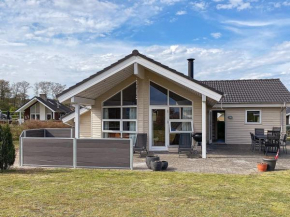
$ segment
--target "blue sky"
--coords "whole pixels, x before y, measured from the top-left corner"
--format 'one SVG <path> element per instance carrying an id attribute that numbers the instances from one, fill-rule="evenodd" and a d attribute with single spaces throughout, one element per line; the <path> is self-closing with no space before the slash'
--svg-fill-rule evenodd
<path id="1" fill-rule="evenodd" d="M 211 80 L 271 78 L 280 78 L 286 86 L 290 89 L 290 0 L 267 1 L 263 0 L 218 0 L 198 1 L 176 0 L 138 0 L 116 1 L 78 0 L 73 1 L 65 0 L 0 0 L 0 79 L 4 79 L 14 82 L 26 80 L 32 84 L 44 80 L 62 83 L 70 86 L 76 83 L 126 55 L 135 49 L 179 71 L 186 73 L 187 69 L 187 58 L 192 57 L 196 59 L 195 66 L 195 78 L 202 80 Z M 31 97 L 33 93 L 32 87 L 30 93 Z"/>

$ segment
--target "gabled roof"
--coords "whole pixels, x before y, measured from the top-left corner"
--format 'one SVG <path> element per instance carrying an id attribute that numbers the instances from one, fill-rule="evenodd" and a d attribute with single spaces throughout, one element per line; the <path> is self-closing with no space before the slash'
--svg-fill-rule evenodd
<path id="1" fill-rule="evenodd" d="M 45 100 L 40 97 L 34 96 L 36 97 L 34 97 L 18 109 L 17 110 L 16 112 L 18 112 L 25 109 L 29 107 L 35 103 L 38 102 L 42 103 L 45 107 L 49 108 L 51 111 L 56 112 L 60 112 L 67 113 L 73 111 L 70 108 L 60 103 L 56 100 L 52 99 L 49 99 Z"/>
<path id="2" fill-rule="evenodd" d="M 254 104 L 279 103 L 290 102 L 290 93 L 280 80 L 281 79 L 256 79 L 254 80 L 224 80 L 204 81 L 200 81 L 203 83 L 224 93 L 224 97 L 222 98 L 220 102 L 225 103 L 250 103 L 248 104 L 256 103 Z"/>
<path id="3" fill-rule="evenodd" d="M 147 61 L 149 61 L 152 65 L 152 63 L 156 66 L 160 67 L 166 70 L 168 71 L 166 72 L 171 72 L 191 82 L 193 87 L 195 83 L 196 84 L 200 87 L 206 88 L 206 90 L 214 92 L 214 93 L 219 95 L 219 99 L 221 97 L 223 93 L 220 91 L 205 84 L 201 82 L 191 78 L 185 75 L 184 74 L 173 69 L 142 54 L 140 54 L 138 50 L 133 50 L 131 54 L 128 55 L 114 63 L 100 71 L 87 78 L 80 82 L 72 86 L 65 90 L 61 93 L 57 95 L 58 98 L 71 91 L 99 76 L 116 66 L 129 59 L 133 57 L 140 57 Z M 137 58 L 134 62 L 138 62 Z M 59 101 L 63 101 L 65 100 L 61 100 Z M 141 65 L 143 64 L 142 62 Z"/>

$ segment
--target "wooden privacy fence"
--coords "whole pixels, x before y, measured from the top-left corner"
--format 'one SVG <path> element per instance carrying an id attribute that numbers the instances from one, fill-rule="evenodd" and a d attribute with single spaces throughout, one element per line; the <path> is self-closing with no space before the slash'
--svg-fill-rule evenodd
<path id="1" fill-rule="evenodd" d="M 73 138 L 45 137 L 41 137 L 41 135 L 51 135 L 43 133 L 43 131 L 39 130 L 32 133 L 27 131 L 21 134 L 19 154 L 20 166 L 31 166 L 52 167 L 91 168 L 128 168 L 133 169 L 133 144 L 132 139 L 79 139 Z M 35 135 L 35 137 L 25 137 L 25 135 Z M 53 135 L 59 135 L 56 131 Z"/>

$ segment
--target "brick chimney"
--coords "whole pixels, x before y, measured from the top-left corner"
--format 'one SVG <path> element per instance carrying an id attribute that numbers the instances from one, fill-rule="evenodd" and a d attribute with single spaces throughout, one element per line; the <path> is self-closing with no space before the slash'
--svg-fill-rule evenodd
<path id="1" fill-rule="evenodd" d="M 39 97 L 46 101 L 47 101 L 47 95 L 45 94 L 39 94 Z"/>

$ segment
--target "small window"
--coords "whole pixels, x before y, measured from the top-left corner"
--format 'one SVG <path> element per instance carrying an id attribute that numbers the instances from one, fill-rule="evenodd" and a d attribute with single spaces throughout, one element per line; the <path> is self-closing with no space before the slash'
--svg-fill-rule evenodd
<path id="1" fill-rule="evenodd" d="M 180 119 L 180 108 L 176 107 L 170 107 L 169 112 L 170 110 L 170 119 Z"/>
<path id="2" fill-rule="evenodd" d="M 35 120 L 35 114 L 31 114 L 31 119 L 34 120 Z"/>
<path id="3" fill-rule="evenodd" d="M 191 122 L 171 122 L 170 127 L 171 128 L 170 131 L 173 132 L 191 132 L 192 130 Z"/>
<path id="4" fill-rule="evenodd" d="M 103 133 L 103 138 L 121 138 L 121 133 Z"/>
<path id="5" fill-rule="evenodd" d="M 252 110 L 254 111 L 246 111 L 246 123 L 261 123 L 261 111 L 257 110 L 256 111 Z"/>
<path id="6" fill-rule="evenodd" d="M 47 120 L 51 120 L 52 119 L 52 115 L 51 114 L 47 114 Z"/>
<path id="7" fill-rule="evenodd" d="M 167 89 L 164 88 L 152 82 L 150 82 L 150 105 L 167 105 Z"/>
<path id="8" fill-rule="evenodd" d="M 136 122 L 134 121 L 124 121 L 123 124 L 123 131 L 136 131 Z"/>
<path id="9" fill-rule="evenodd" d="M 123 119 L 136 119 L 137 117 L 137 113 L 136 115 L 137 109 L 138 108 L 133 107 L 131 108 L 123 108 Z"/>
<path id="10" fill-rule="evenodd" d="M 115 131 L 113 130 L 119 131 L 120 129 L 120 122 L 118 121 L 104 121 L 103 124 L 104 122 L 103 130 L 110 130 Z"/>
<path id="11" fill-rule="evenodd" d="M 103 111 L 103 119 L 120 119 L 121 117 L 121 109 L 119 108 L 104 108 Z"/>

